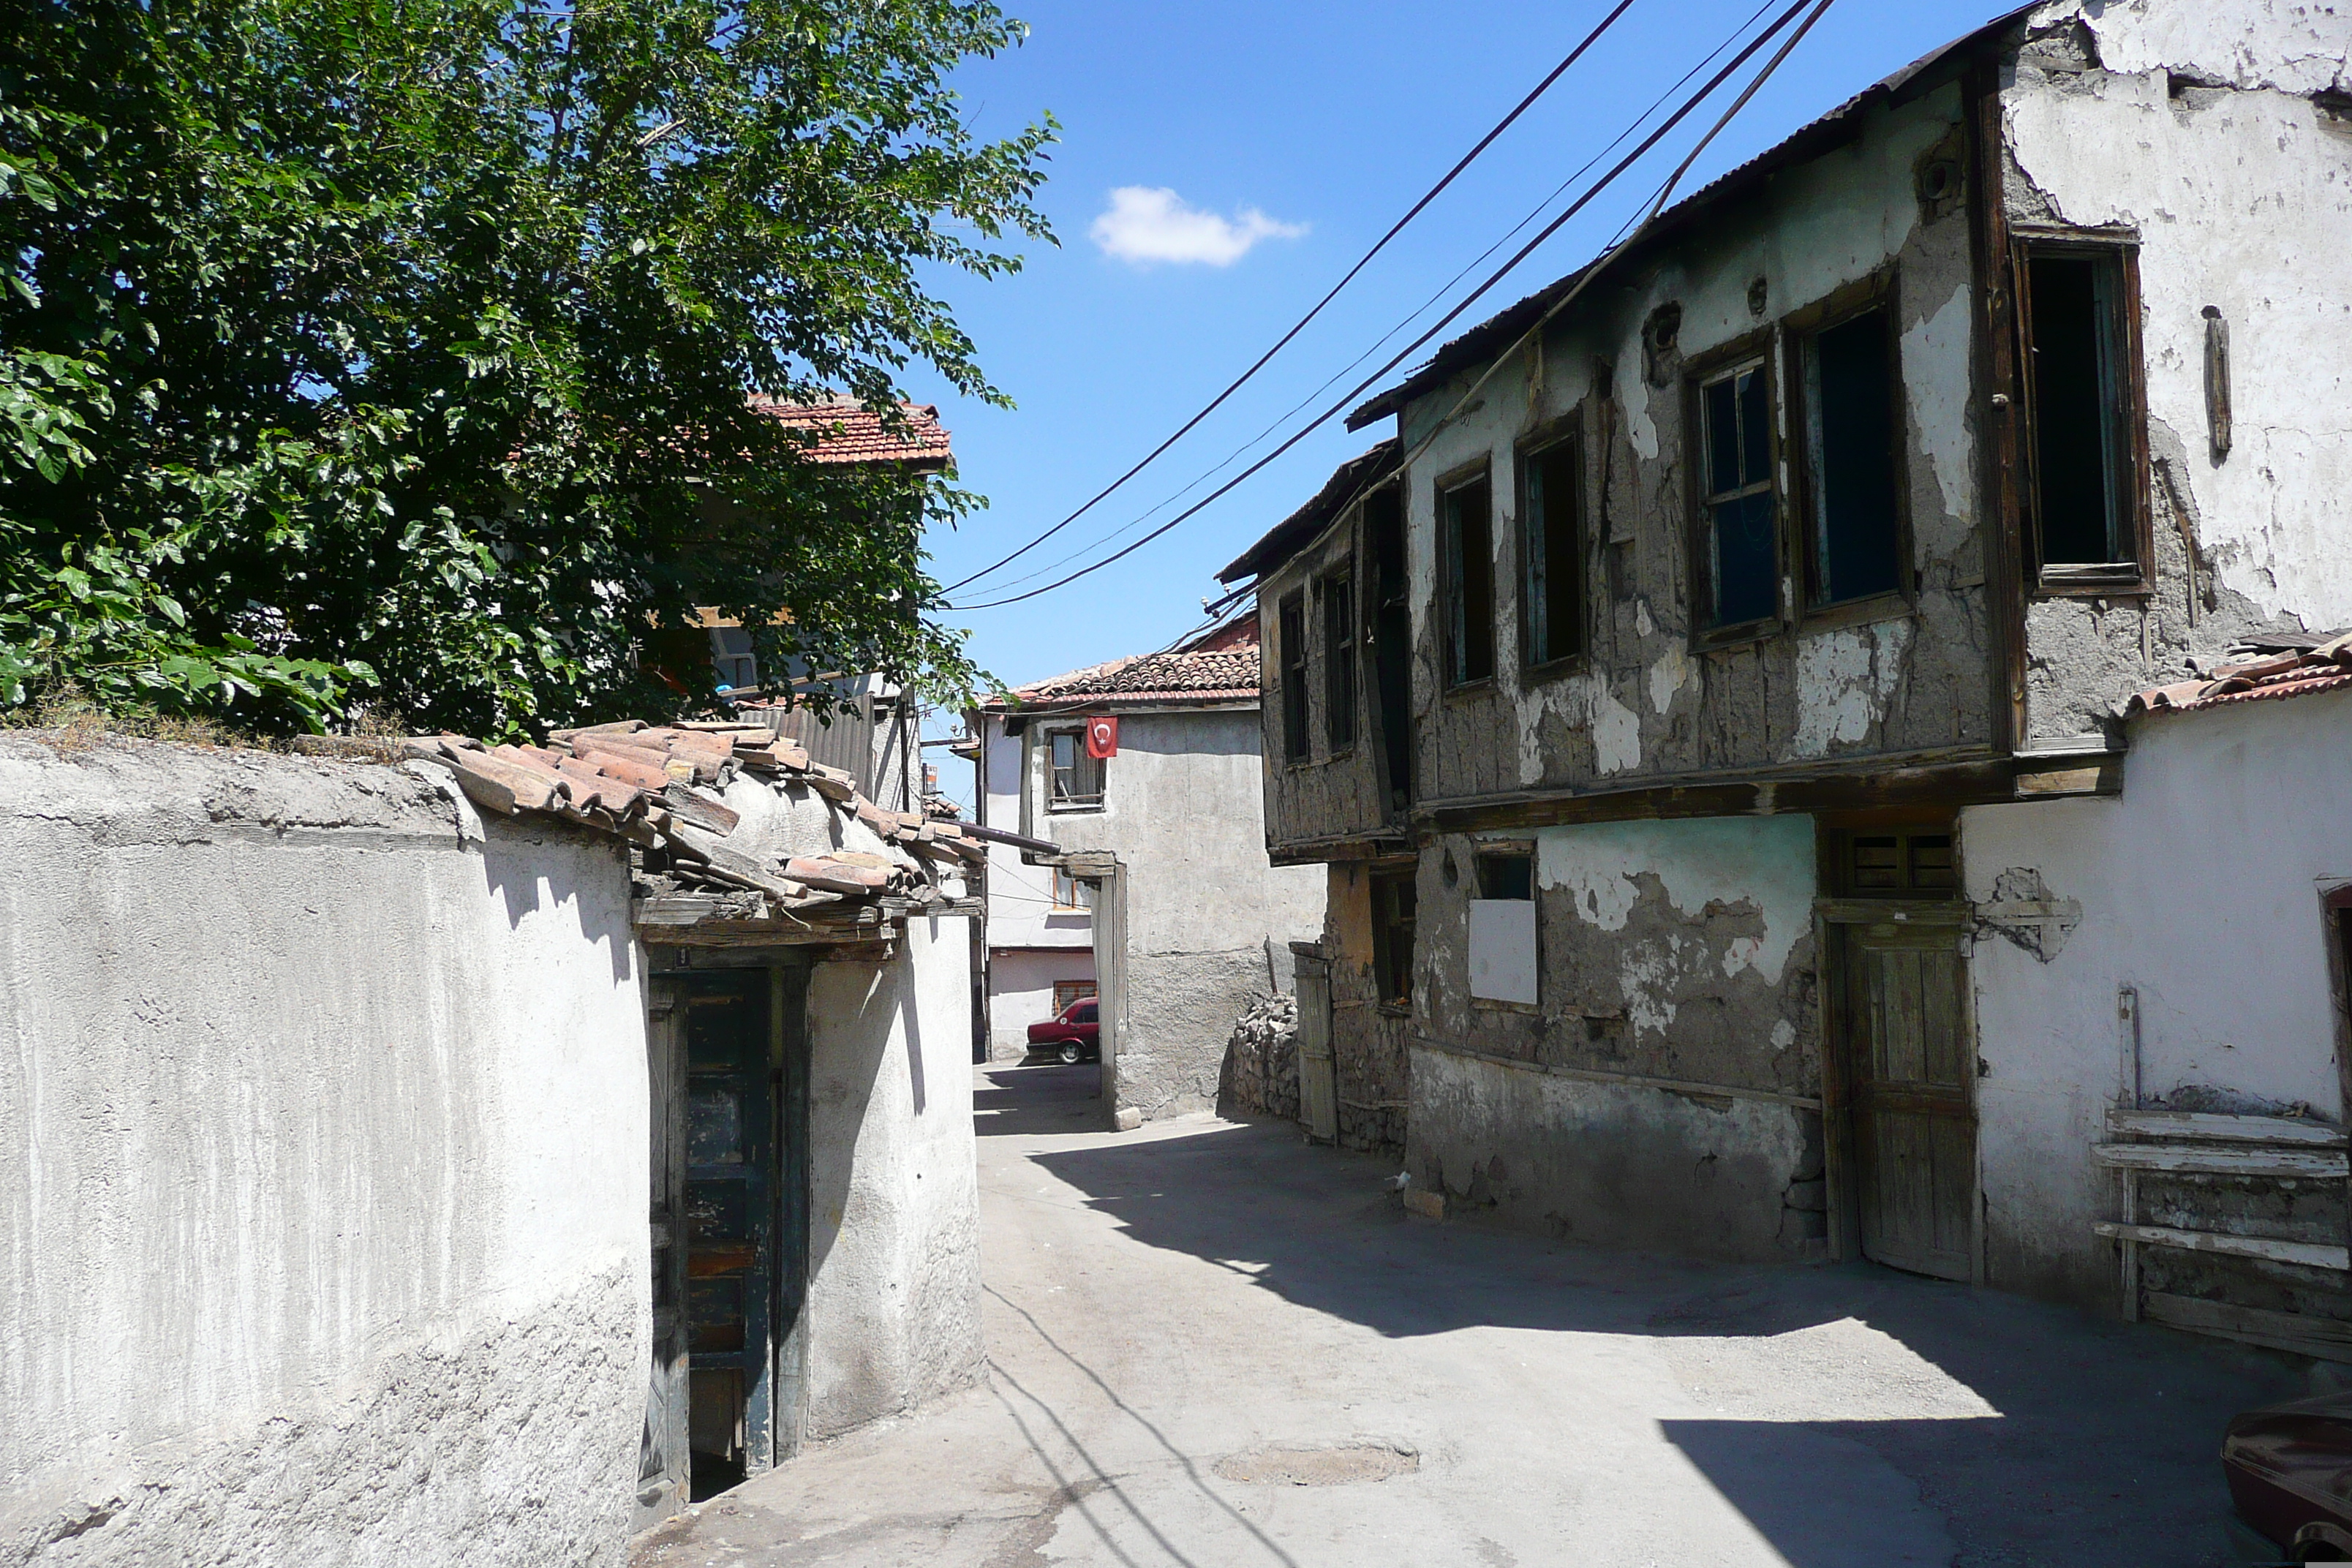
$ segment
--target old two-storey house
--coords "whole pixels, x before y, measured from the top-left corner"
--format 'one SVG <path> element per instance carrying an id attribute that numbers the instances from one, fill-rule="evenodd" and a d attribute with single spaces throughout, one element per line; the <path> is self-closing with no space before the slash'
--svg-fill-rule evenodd
<path id="1" fill-rule="evenodd" d="M 1027 1028 L 1083 986 L 1099 986 L 1105 1119 L 1150 1120 L 1216 1105 L 1235 1019 L 1256 1000 L 1290 986 L 1293 942 L 1313 939 L 1320 923 L 1318 879 L 1309 870 L 1267 866 L 1260 806 L 1257 623 L 1246 613 L 1171 648 L 1075 670 L 985 700 L 969 712 L 980 833 L 990 837 L 988 929 L 981 1035 L 1001 1058 L 1018 1054 Z"/>
<path id="2" fill-rule="evenodd" d="M 1607 255 L 1475 328 L 1349 420 L 1395 428 L 1222 575 L 1255 584 L 1264 629 L 1268 849 L 1277 863 L 1327 865 L 1330 1020 L 1340 1099 L 1407 1107 L 1357 1118 L 1353 1142 L 1404 1141 L 1420 1207 L 1479 1205 L 1564 1237 L 1755 1259 L 1841 1256 L 2070 1299 L 2112 1300 L 2121 1251 L 2126 1310 L 2283 1343 L 2276 1313 L 2345 1316 L 2339 892 L 2352 879 L 2352 743 L 2326 635 L 2352 621 L 2352 430 L 2345 413 L 2352 357 L 2352 16 L 2266 0 L 2061 3 L 2015 11 L 1874 87 L 1660 216 Z M 2300 701 L 2191 717 L 2257 689 Z"/>

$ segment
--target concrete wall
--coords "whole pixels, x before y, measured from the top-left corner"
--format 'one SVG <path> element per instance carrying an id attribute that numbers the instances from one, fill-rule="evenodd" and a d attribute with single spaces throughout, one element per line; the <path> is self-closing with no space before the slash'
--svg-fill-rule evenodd
<path id="1" fill-rule="evenodd" d="M 1258 711 L 1252 706 L 1177 712 L 1136 711 L 1120 714 L 1119 753 L 1106 763 L 1104 804 L 1097 809 L 1031 813 L 1029 829 L 1071 850 L 1110 850 L 1127 868 L 1128 1037 L 1111 1065 L 1118 1103 L 1153 1118 L 1213 1107 L 1233 1024 L 1255 998 L 1289 987 L 1287 942 L 1314 940 L 1322 923 L 1323 872 L 1317 867 L 1274 868 L 1265 847 Z M 1031 744 L 1025 770 L 1033 803 L 1044 799 L 1044 747 Z"/>
<path id="2" fill-rule="evenodd" d="M 2032 927 L 1995 922 L 1981 929 L 1972 960 L 1982 1076 L 1977 1083 L 1989 1279 L 1996 1285 L 2108 1306 L 2114 1301 L 2113 1246 L 2089 1234 L 2094 1220 L 2113 1217 L 2114 1184 L 2089 1163 L 2105 1110 L 2121 1093 L 2126 1059 L 2116 1012 L 2119 987 L 2137 991 L 2142 1086 L 2147 1100 L 2195 1109 L 2264 1110 L 2302 1104 L 2326 1121 L 2343 1120 L 2321 892 L 2352 879 L 2352 694 L 2336 693 L 2135 721 L 2121 797 L 1979 807 L 1962 814 L 1967 896 L 1979 905 L 2027 896 L 2055 900 L 2071 925 L 2029 942 Z"/>
<path id="3" fill-rule="evenodd" d="M 813 969 L 807 1001 L 810 1043 L 810 1271 L 805 1319 L 808 1351 L 806 1437 L 820 1439 L 913 1407 L 975 1380 L 982 1365 L 977 1186 L 971 1088 L 969 932 L 961 919 L 908 920 L 905 939 L 887 964 L 824 962 Z"/>
<path id="4" fill-rule="evenodd" d="M 1420 861 L 1409 1165 L 1418 1182 L 1564 1237 L 1740 1258 L 1806 1257 L 1824 1237 L 1812 907 L 1816 878 L 1813 826 L 1809 816 L 1766 816 L 1545 827 L 1531 835 L 1438 837 Z M 1533 1007 L 1474 1001 L 1468 987 L 1467 927 L 1477 847 L 1503 837 L 1536 850 L 1539 995 Z"/>
<path id="5" fill-rule="evenodd" d="M 2110 729 L 2118 695 L 2189 678 L 2190 657 L 2211 658 L 2252 628 L 2332 630 L 2352 625 L 2352 552 L 2347 552 L 2342 500 L 2352 476 L 2352 269 L 2308 261 L 2352 251 L 2352 117 L 2345 112 L 2352 21 L 2340 8 L 2273 0 L 2083 5 L 2074 0 L 2039 9 L 2001 101 L 2011 160 L 2006 197 L 2011 222 L 2116 226 L 2137 234 L 2158 592 L 2147 599 L 2042 599 L 2027 608 L 2030 732 L 2048 738 Z M 2210 447 L 2204 384 L 2206 306 L 2217 308 L 2229 329 L 2232 447 L 2221 459 Z"/>
<path id="6" fill-rule="evenodd" d="M 1095 977 L 1094 955 L 1090 950 L 1013 950 L 991 953 L 989 963 L 989 992 L 992 1025 L 991 1055 L 997 1061 L 1018 1061 L 1027 1055 L 1026 1026 L 1053 1017 L 1055 984 L 1069 981 L 1092 981 Z"/>
<path id="7" fill-rule="evenodd" d="M 8 1284 L 0 1313 L 0 1563 L 533 1564 L 617 1563 L 635 1487 L 649 1357 L 646 1055 L 625 865 L 614 846 L 551 826 L 471 827 L 433 785 L 394 768 L 144 744 L 59 754 L 24 738 L 0 743 L 0 995 L 9 1036 L 0 1058 L 0 1207 Z"/>

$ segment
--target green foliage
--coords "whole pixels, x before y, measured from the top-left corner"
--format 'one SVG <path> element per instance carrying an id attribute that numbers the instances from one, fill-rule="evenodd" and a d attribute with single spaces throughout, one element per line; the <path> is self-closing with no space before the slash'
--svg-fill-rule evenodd
<path id="1" fill-rule="evenodd" d="M 23 704 L 70 685 L 103 704 L 221 712 L 264 730 L 337 723 L 355 700 L 428 725 L 496 735 L 691 706 L 709 696 L 700 661 L 647 658 L 648 644 L 711 605 L 753 626 L 764 668 L 877 670 L 939 697 L 971 688 L 961 634 L 937 626 L 920 537 L 975 504 L 944 478 L 801 462 L 806 439 L 747 402 L 750 393 L 811 402 L 835 391 L 895 412 L 901 374 L 922 365 L 967 395 L 1002 402 L 930 280 L 1017 269 L 1004 237 L 1052 237 L 1033 204 L 1051 123 L 988 143 L 964 131 L 947 74 L 1019 40 L 1019 26 L 976 0 L 28 0 L 0 20 L 0 703 Z"/>

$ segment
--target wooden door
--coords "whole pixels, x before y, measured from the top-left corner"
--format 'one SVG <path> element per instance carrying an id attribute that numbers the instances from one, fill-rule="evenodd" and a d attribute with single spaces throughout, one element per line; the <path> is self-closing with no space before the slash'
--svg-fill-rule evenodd
<path id="1" fill-rule="evenodd" d="M 1976 1154 L 1964 961 L 1957 928 L 1947 920 L 1884 921 L 1847 928 L 1843 1008 L 1862 1252 L 1874 1261 L 1915 1272 L 1965 1281 L 1971 1274 Z"/>
<path id="2" fill-rule="evenodd" d="M 1296 993 L 1297 1000 L 1297 1055 L 1299 1077 L 1300 1117 L 1310 1137 L 1324 1142 L 1337 1142 L 1336 1065 L 1333 1052 L 1328 960 L 1299 954 L 1296 961 Z"/>
<path id="3" fill-rule="evenodd" d="M 765 1468 L 772 1449 L 772 1323 L 777 1279 L 777 1083 L 771 1066 L 770 975 L 763 968 L 680 976 L 677 981 L 685 1015 L 687 1299 L 690 1365 L 689 1441 L 698 1472 L 697 1496 L 709 1496 L 712 1480 Z"/>

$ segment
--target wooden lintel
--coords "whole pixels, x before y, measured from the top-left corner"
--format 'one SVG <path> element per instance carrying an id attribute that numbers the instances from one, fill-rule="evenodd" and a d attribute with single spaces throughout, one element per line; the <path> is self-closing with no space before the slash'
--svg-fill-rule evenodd
<path id="1" fill-rule="evenodd" d="M 1269 862 L 1278 866 L 1367 862 L 1412 855 L 1413 848 L 1412 838 L 1402 832 L 1393 835 L 1290 841 L 1286 843 L 1267 843 Z"/>
<path id="2" fill-rule="evenodd" d="M 1867 764 L 1860 758 L 1844 765 L 1849 771 L 1776 774 L 1735 781 L 1663 782 L 1595 791 L 1567 791 L 1428 804 L 1414 812 L 1414 825 L 1425 831 L 1441 833 L 1621 821 L 1783 814 L 1808 814 L 1930 806 L 1945 808 L 2015 800 L 2016 759 L 1982 757 L 1889 767 L 1870 773 L 1850 771 Z"/>

